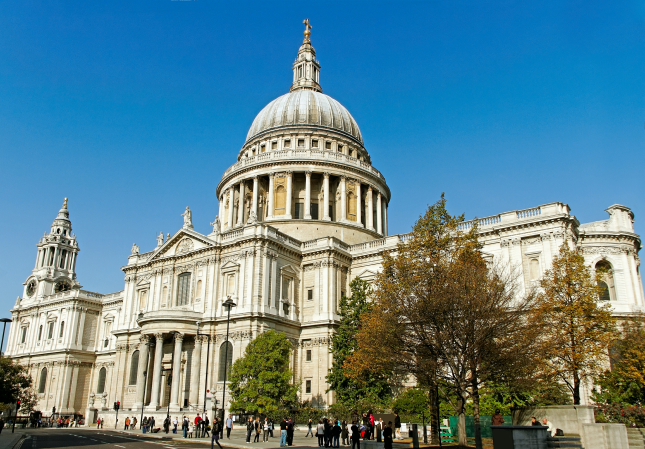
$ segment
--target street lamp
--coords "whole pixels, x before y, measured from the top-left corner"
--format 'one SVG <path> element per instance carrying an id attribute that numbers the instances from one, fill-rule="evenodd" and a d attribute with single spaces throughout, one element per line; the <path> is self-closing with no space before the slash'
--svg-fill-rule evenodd
<path id="1" fill-rule="evenodd" d="M 174 365 L 174 345 L 173 347 L 171 359 L 170 373 L 168 376 L 167 384 L 171 387 L 171 392 L 172 390 L 172 384 L 171 386 L 172 381 L 172 377 Z M 168 401 L 167 412 L 167 418 L 169 418 L 169 413 L 170 397 Z M 179 332 L 176 331 L 170 331 L 169 334 L 173 336 Z"/>
<path id="2" fill-rule="evenodd" d="M 141 415 L 139 423 L 140 425 L 140 429 L 142 429 L 143 423 L 143 419 L 145 402 L 147 389 L 147 369 L 149 365 L 150 353 L 150 340 L 146 344 L 148 347 L 146 364 L 143 373 L 144 378 L 143 397 L 141 408 Z M 143 311 L 138 314 L 138 322 L 142 320 L 144 317 Z"/>
<path id="3" fill-rule="evenodd" d="M 1 358 L 3 353 L 2 350 L 4 342 L 4 339 L 6 324 L 12 322 L 12 320 L 7 318 L 2 318 L 0 320 L 3 324 L 2 339 L 0 343 L 0 356 Z"/>
<path id="4" fill-rule="evenodd" d="M 208 379 L 209 362 L 210 348 L 210 344 L 211 338 L 210 334 L 200 334 L 199 329 L 200 329 L 201 321 L 196 321 L 197 329 L 197 337 L 202 336 L 207 336 L 207 350 L 206 367 L 205 380 L 204 391 L 203 412 L 204 416 L 206 412 L 206 406 Z"/>
<path id="5" fill-rule="evenodd" d="M 224 364 L 224 381 L 223 388 L 222 411 L 222 425 L 220 425 L 220 438 L 224 439 L 223 438 L 223 433 L 225 413 L 225 405 L 226 383 L 227 379 L 228 347 L 230 319 L 231 308 L 236 305 L 229 295 L 226 300 L 223 304 L 228 310 L 227 323 L 226 342 Z"/>

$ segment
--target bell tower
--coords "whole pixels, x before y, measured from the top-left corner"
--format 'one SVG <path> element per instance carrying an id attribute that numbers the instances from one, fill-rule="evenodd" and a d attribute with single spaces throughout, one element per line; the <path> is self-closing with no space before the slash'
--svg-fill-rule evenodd
<path id="1" fill-rule="evenodd" d="M 311 44 L 310 37 L 310 33 L 311 26 L 307 18 L 303 23 L 305 24 L 304 39 L 303 43 L 299 49 L 297 57 L 293 65 L 293 83 L 289 91 L 303 89 L 323 92 L 320 83 L 320 65 L 316 58 L 316 54 L 315 50 Z"/>
<path id="2" fill-rule="evenodd" d="M 29 300 L 82 287 L 76 280 L 75 268 L 77 255 L 80 250 L 75 236 L 72 232 L 72 228 L 67 205 L 68 199 L 65 197 L 63 205 L 51 226 L 49 234 L 45 233 L 37 245 L 38 250 L 35 266 L 31 275 L 24 284 L 25 288 L 23 298 Z"/>

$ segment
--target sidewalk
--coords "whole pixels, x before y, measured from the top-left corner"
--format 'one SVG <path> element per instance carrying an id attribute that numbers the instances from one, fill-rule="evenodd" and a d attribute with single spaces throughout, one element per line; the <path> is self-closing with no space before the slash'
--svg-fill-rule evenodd
<path id="1" fill-rule="evenodd" d="M 7 432 L 7 425 L 0 434 L 0 449 L 12 449 L 24 435 L 22 431 L 18 432 L 18 431 L 12 434 L 11 431 L 11 427 L 9 427 Z"/>

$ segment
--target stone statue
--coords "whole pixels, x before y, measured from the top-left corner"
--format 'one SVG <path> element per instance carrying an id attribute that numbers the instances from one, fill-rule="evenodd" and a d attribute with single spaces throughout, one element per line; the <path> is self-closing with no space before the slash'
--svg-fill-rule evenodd
<path id="1" fill-rule="evenodd" d="M 140 254 L 139 253 L 139 247 L 135 244 L 137 243 L 133 243 L 131 250 L 131 254 L 134 255 Z"/>
<path id="2" fill-rule="evenodd" d="M 255 212 L 253 211 L 251 211 L 247 220 L 247 224 L 255 224 L 257 221 L 257 216 Z"/>
<path id="3" fill-rule="evenodd" d="M 184 219 L 184 223 L 183 228 L 193 228 L 192 219 L 192 213 L 188 206 L 187 206 L 185 211 L 182 215 Z"/>
<path id="4" fill-rule="evenodd" d="M 101 396 L 101 404 L 103 408 L 107 407 L 107 393 L 103 393 Z"/>
<path id="5" fill-rule="evenodd" d="M 161 233 L 157 236 L 157 247 L 163 246 L 164 240 L 163 232 L 159 232 Z"/>
<path id="6" fill-rule="evenodd" d="M 221 232 L 221 227 L 220 223 L 219 216 L 217 215 L 214 221 L 215 222 L 210 223 L 213 227 L 213 233 L 217 235 L 219 235 Z"/>
<path id="7" fill-rule="evenodd" d="M 90 393 L 88 403 L 88 407 L 92 408 L 94 405 L 95 398 L 95 394 L 94 393 Z"/>

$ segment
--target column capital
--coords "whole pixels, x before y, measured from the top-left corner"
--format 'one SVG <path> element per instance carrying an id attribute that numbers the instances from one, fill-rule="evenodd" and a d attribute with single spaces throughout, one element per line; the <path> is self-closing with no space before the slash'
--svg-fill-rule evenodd
<path id="1" fill-rule="evenodd" d="M 290 170 L 286 170 L 285 173 L 287 177 L 291 177 L 293 173 L 294 172 Z"/>
<path id="2" fill-rule="evenodd" d="M 347 177 L 345 174 L 341 174 L 340 177 L 341 181 L 346 182 L 348 178 Z"/>
<path id="3" fill-rule="evenodd" d="M 256 175 L 252 177 L 253 181 L 256 182 L 258 181 L 258 176 Z"/>
<path id="4" fill-rule="evenodd" d="M 174 336 L 174 340 L 175 342 L 179 341 L 179 342 L 183 341 L 184 335 L 185 334 L 179 333 L 175 333 Z"/>
<path id="5" fill-rule="evenodd" d="M 267 175 L 272 179 L 275 177 L 276 173 L 275 172 L 271 172 Z"/>
<path id="6" fill-rule="evenodd" d="M 312 171 L 310 170 L 309 170 L 305 171 L 306 178 L 307 176 L 308 178 L 311 177 L 312 173 Z"/>
<path id="7" fill-rule="evenodd" d="M 323 175 L 325 179 L 328 179 L 330 175 L 330 172 L 323 172 Z"/>
<path id="8" fill-rule="evenodd" d="M 163 342 L 163 338 L 164 334 L 162 333 L 155 333 L 154 336 L 158 343 L 159 341 Z"/>
<path id="9" fill-rule="evenodd" d="M 142 334 L 139 339 L 141 344 L 149 344 L 149 343 L 151 339 L 150 335 L 146 334 Z"/>
<path id="10" fill-rule="evenodd" d="M 372 193 L 371 192 L 373 191 L 373 187 L 370 185 L 368 185 L 368 192 Z"/>

